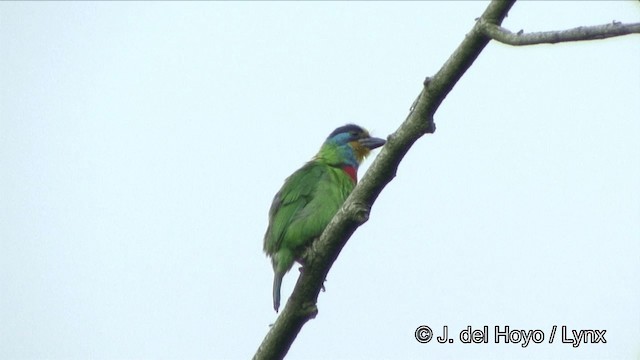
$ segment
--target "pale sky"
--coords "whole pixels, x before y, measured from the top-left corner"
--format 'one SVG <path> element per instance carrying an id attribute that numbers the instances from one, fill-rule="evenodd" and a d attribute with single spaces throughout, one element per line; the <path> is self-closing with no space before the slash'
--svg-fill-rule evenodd
<path id="1" fill-rule="evenodd" d="M 246 359 L 252 356 L 276 317 L 271 302 L 272 269 L 261 248 L 271 200 L 285 178 L 312 157 L 333 128 L 353 122 L 384 138 L 402 123 L 426 76 L 436 73 L 488 5 L 487 2 L 366 2 L 332 3 L 192 2 L 0 2 L 0 270 L 0 359 Z M 289 352 L 288 359 L 553 359 L 639 359 L 640 353 L 640 35 L 600 41 L 520 47 L 490 43 L 436 113 L 437 132 L 419 140 L 404 159 L 396 176 L 375 203 L 369 221 L 354 234 L 331 270 L 318 304 L 320 314 L 305 326 Z M 517 2 L 503 25 L 513 31 L 544 31 L 607 23 L 640 21 L 639 2 L 571 2 Z M 606 344 L 563 344 L 559 332 L 551 345 L 548 341 L 553 325 L 571 330 L 605 329 Z M 494 343 L 494 326 L 543 331 L 545 341 L 527 345 Z M 439 335 L 447 325 L 454 344 L 418 343 L 413 334 L 419 325 L 428 325 Z M 476 329 L 489 326 L 489 344 L 462 344 L 457 335 L 469 325 Z M 297 276 L 296 268 L 284 278 L 283 303 L 289 297 Z M 360 170 L 361 178 L 372 158 Z"/>

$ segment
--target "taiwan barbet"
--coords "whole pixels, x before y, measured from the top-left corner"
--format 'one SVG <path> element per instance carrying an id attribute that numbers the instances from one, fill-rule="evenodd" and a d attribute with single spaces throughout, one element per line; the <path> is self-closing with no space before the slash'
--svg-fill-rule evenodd
<path id="1" fill-rule="evenodd" d="M 355 187 L 357 180 L 357 170 L 362 161 L 370 154 L 371 150 L 385 145 L 385 140 L 369 136 L 369 132 L 359 126 L 350 124 L 335 129 L 327 138 L 316 155 L 312 159 L 286 179 L 282 187 L 274 197 L 269 213 L 269 224 L 265 234 L 263 247 L 264 251 L 271 259 L 274 272 L 273 289 L 273 305 L 276 313 L 280 306 L 280 290 L 283 277 L 291 268 L 296 260 L 301 262 L 302 255 L 308 246 L 320 235 Z"/>

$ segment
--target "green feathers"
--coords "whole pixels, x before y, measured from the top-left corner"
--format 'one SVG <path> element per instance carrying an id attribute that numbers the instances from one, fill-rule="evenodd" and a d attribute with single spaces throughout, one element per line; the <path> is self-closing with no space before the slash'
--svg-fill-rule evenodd
<path id="1" fill-rule="evenodd" d="M 309 162 L 286 179 L 284 184 L 274 198 L 269 213 L 269 225 L 265 234 L 263 248 L 266 254 L 271 257 L 274 272 L 273 293 L 273 306 L 277 313 L 280 305 L 280 290 L 282 278 L 291 268 L 295 261 L 302 262 L 300 258 L 306 248 L 315 239 L 321 235 L 324 229 L 342 205 L 355 186 L 357 168 L 361 160 L 373 149 L 383 145 L 385 140 L 370 137 L 367 131 L 355 125 L 347 125 L 335 130 L 327 139 L 316 156 Z"/>
<path id="2" fill-rule="evenodd" d="M 274 283 L 273 292 L 274 310 L 279 309 L 280 285 L 283 276 L 292 266 L 312 240 L 319 236 L 352 190 L 354 186 L 352 179 L 340 169 L 319 162 L 311 161 L 297 171 L 286 180 L 284 186 L 276 196 L 270 210 L 270 223 L 265 236 L 264 251 L 271 256 L 274 270 Z"/>

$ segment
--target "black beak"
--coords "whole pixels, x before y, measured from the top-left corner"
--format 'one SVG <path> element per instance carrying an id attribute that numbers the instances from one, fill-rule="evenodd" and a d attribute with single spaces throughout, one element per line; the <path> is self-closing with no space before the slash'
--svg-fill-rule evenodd
<path id="1" fill-rule="evenodd" d="M 371 150 L 382 146 L 386 143 L 386 141 L 382 139 L 373 137 L 367 137 L 369 138 L 365 138 L 358 140 L 360 144 L 366 147 Z"/>

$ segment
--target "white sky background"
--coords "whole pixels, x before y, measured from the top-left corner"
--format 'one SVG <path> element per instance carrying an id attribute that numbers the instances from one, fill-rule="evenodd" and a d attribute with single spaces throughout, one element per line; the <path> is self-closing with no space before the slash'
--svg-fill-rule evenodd
<path id="1" fill-rule="evenodd" d="M 487 6 L 485 2 L 336 3 L 121 3 L 0 3 L 0 308 L 0 359 L 245 359 L 251 357 L 276 317 L 271 302 L 272 269 L 261 248 L 271 199 L 285 178 L 313 155 L 333 128 L 353 121 L 384 138 L 401 124 L 424 79 L 438 70 Z M 289 352 L 289 359 L 486 358 L 639 359 L 640 348 L 640 38 L 636 35 L 601 41 L 517 48 L 491 43 L 443 103 L 436 116 L 437 132 L 416 142 L 374 207 L 369 221 L 355 233 L 333 267 L 319 299 L 319 316 L 305 326 Z M 503 25 L 512 30 L 541 31 L 607 23 L 640 21 L 638 2 L 517 2 Z M 607 344 L 572 345 L 546 342 L 553 324 L 574 329 L 606 329 Z M 544 330 L 546 343 L 528 345 L 493 343 L 493 325 Z M 413 338 L 416 327 L 425 323 L 438 332 L 447 324 L 455 344 L 420 344 Z M 490 344 L 460 344 L 456 335 L 467 326 L 490 328 Z M 283 297 L 287 300 L 297 276 L 297 269 L 284 278 Z"/>

